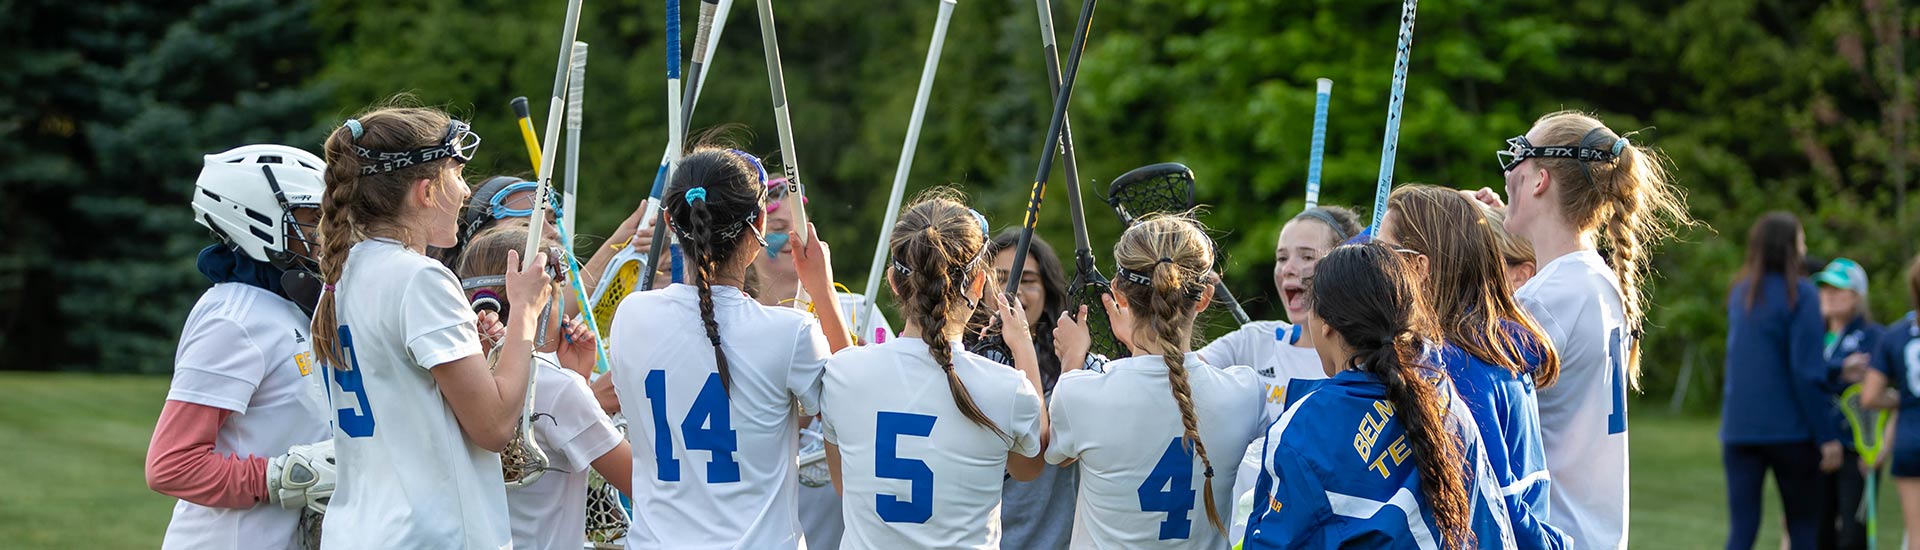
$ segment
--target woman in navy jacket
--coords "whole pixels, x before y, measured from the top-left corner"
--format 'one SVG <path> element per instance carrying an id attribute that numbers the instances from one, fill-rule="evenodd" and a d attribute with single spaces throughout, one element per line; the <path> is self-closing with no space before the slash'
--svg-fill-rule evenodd
<path id="1" fill-rule="evenodd" d="M 1786 212 L 1765 214 L 1750 230 L 1747 259 L 1729 295 L 1727 351 L 1721 434 L 1731 524 L 1726 548 L 1751 549 L 1760 524 L 1762 485 L 1767 471 L 1772 469 L 1788 522 L 1788 533 L 1793 549 L 1816 547 L 1822 506 L 1828 488 L 1825 473 L 1837 470 L 1843 457 L 1837 427 L 1831 421 L 1836 406 L 1825 390 L 1828 377 L 1823 344 L 1825 328 L 1816 287 L 1800 273 L 1800 259 L 1806 251 L 1800 221 Z"/>

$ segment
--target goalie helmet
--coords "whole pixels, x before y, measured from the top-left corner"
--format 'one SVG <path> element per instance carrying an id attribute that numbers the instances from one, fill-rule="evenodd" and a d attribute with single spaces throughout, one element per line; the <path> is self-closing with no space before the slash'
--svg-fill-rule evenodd
<path id="1" fill-rule="evenodd" d="M 192 202 L 196 222 L 210 229 L 221 241 L 255 260 L 267 262 L 283 269 L 295 267 L 299 262 L 314 263 L 311 254 L 294 253 L 292 245 L 295 240 L 308 244 L 309 251 L 316 246 L 314 226 L 297 222 L 292 213 L 296 208 L 318 208 L 325 192 L 324 173 L 327 165 L 318 157 L 300 149 L 281 145 L 256 144 L 204 156 L 204 164 L 196 182 Z"/>

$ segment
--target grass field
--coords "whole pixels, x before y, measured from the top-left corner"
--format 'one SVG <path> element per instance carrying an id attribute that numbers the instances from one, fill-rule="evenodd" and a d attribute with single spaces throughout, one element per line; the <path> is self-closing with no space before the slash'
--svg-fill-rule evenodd
<path id="1" fill-rule="evenodd" d="M 157 548 L 174 500 L 147 490 L 142 474 L 145 449 L 166 391 L 166 378 L 0 373 L 0 489 L 0 545 L 9 548 Z M 1632 540 L 1634 548 L 1685 549 L 1717 548 L 1725 544 L 1726 514 L 1715 419 L 1641 413 L 1632 417 Z M 1882 492 L 1881 548 L 1896 548 L 1900 537 L 1898 504 L 1890 489 Z M 1778 549 L 1780 528 L 1775 519 L 1766 522 L 1758 549 Z M 1769 500 L 1768 518 L 1778 518 L 1778 501 Z"/>

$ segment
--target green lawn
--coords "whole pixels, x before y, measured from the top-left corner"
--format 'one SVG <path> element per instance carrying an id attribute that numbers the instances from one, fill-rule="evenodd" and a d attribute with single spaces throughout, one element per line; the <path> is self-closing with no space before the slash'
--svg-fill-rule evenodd
<path id="1" fill-rule="evenodd" d="M 157 548 L 174 501 L 146 489 L 142 472 L 145 448 L 166 391 L 167 379 L 158 377 L 100 376 L 0 373 L 0 542 L 6 548 Z M 1632 539 L 1634 548 L 1685 549 L 1719 548 L 1725 541 L 1726 515 L 1715 419 L 1641 413 L 1632 418 Z M 1896 548 L 1900 537 L 1898 505 L 1891 489 L 1882 491 L 1881 548 Z M 1779 549 L 1779 520 L 1769 519 L 1757 549 Z M 1778 501 L 1768 501 L 1768 518 L 1778 518 Z"/>

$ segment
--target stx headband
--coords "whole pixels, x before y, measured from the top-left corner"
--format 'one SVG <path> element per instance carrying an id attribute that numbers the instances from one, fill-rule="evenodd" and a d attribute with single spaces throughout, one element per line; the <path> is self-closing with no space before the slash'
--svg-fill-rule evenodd
<path id="1" fill-rule="evenodd" d="M 973 216 L 981 231 L 984 239 L 991 234 L 989 230 L 989 224 L 985 216 L 976 210 L 969 209 L 969 213 Z M 912 268 L 900 262 L 896 256 L 890 263 L 890 268 L 904 275 L 909 275 L 915 272 Z M 955 276 L 962 275 L 976 265 L 984 262 L 984 256 L 976 256 L 975 258 L 954 271 Z M 983 245 L 982 252 L 986 249 Z"/>
<path id="2" fill-rule="evenodd" d="M 461 164 L 468 163 L 482 139 L 471 130 L 467 122 L 452 120 L 440 144 L 398 152 L 373 150 L 354 144 L 353 149 L 358 157 L 375 162 L 361 167 L 361 175 L 372 175 L 390 172 L 404 168 L 450 158 Z M 363 132 L 360 122 L 351 118 L 346 125 L 352 132 L 356 141 Z"/>
<path id="3" fill-rule="evenodd" d="M 1608 149 L 1584 145 L 1592 140 L 1594 133 L 1604 131 L 1604 127 L 1594 129 L 1582 141 L 1583 145 L 1567 146 L 1533 146 L 1523 134 L 1507 140 L 1508 149 L 1495 152 L 1503 172 L 1511 171 L 1519 164 L 1528 158 L 1559 158 L 1570 159 L 1586 162 L 1604 162 L 1616 159 L 1630 142 L 1626 137 L 1617 137 Z"/>

